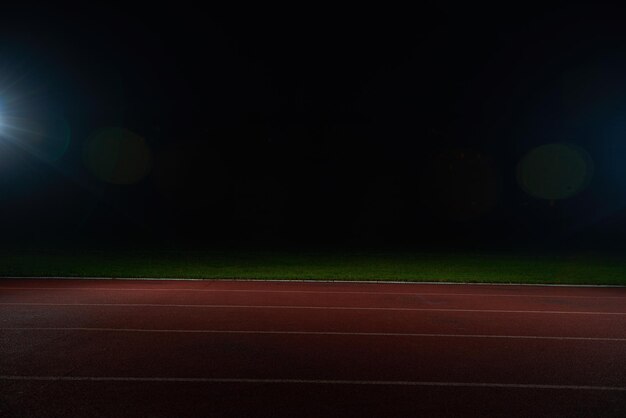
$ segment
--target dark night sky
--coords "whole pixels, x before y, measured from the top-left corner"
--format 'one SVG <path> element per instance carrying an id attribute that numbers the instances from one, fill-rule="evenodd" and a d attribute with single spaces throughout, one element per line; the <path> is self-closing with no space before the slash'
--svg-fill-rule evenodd
<path id="1" fill-rule="evenodd" d="M 208 246 L 230 243 L 411 246 L 460 245 L 499 246 L 576 243 L 620 245 L 626 234 L 626 8 L 614 5 L 565 3 L 538 8 L 482 6 L 432 2 L 412 10 L 297 8 L 210 10 L 180 2 L 163 6 L 147 5 L 123 6 L 19 6 L 0 15 L 0 111 L 6 115 L 0 147 L 0 226 L 5 243 L 65 240 L 96 243 L 134 240 Z M 554 143 L 549 158 L 530 165 L 528 157 Z"/>

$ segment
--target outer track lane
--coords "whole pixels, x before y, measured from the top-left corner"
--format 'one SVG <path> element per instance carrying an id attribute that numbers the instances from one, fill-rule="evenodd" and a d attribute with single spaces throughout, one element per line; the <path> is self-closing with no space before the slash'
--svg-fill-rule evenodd
<path id="1" fill-rule="evenodd" d="M 357 337 L 351 336 L 204 334 L 188 334 L 60 332 L 41 332 L 6 331 L 0 334 L 8 346 L 20 346 L 25 354 L 0 352 L 0 369 L 3 375 L 83 376 L 158 377 L 212 377 L 227 378 L 357 380 L 464 382 L 612 386 L 625 386 L 626 366 L 626 342 L 527 340 L 507 340 L 373 336 Z M 32 339 L 38 343 L 37 350 L 27 350 Z M 46 351 L 41 350 L 41 340 L 46 341 Z"/>
<path id="2" fill-rule="evenodd" d="M 532 417 L 623 417 L 626 401 L 622 393 L 578 391 L 516 389 L 494 389 L 427 387 L 363 386 L 340 385 L 256 384 L 163 383 L 101 382 L 56 382 L 43 385 L 39 382 L 20 382 L 16 386 L 0 380 L 0 392 L 11 398 L 0 410 L 5 418 L 76 417 L 114 417 L 118 416 L 181 417 L 193 416 L 204 417 L 304 417 L 308 418 L 331 417 Z M 19 392 L 32 394 L 27 398 L 20 398 Z"/>

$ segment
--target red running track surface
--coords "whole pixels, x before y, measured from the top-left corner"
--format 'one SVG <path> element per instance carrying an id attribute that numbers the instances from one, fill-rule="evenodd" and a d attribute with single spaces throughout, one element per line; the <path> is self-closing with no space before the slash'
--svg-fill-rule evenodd
<path id="1" fill-rule="evenodd" d="M 626 416 L 626 288 L 537 287 L 533 286 L 191 281 L 61 280 L 0 280 L 0 417 L 147 416 L 276 417 L 511 416 Z"/>

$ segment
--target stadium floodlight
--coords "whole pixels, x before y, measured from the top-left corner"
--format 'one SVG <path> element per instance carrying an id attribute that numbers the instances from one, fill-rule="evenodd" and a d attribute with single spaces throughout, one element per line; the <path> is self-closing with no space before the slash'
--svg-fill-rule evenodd
<path id="1" fill-rule="evenodd" d="M 20 131 L 18 126 L 15 127 L 11 126 L 11 119 L 10 115 L 7 115 L 6 111 L 2 103 L 0 101 L 0 139 L 3 141 L 8 141 L 6 140 L 12 141 L 17 131 Z"/>
<path id="2" fill-rule="evenodd" d="M 7 115 L 5 106 L 2 106 L 5 104 L 0 100 L 0 138 L 4 140 L 11 139 L 7 137 L 13 136 L 12 135 L 10 124 L 10 120 L 11 118 Z"/>
<path id="3" fill-rule="evenodd" d="M 48 163 L 55 163 L 63 156 L 68 149 L 71 136 L 71 127 L 61 111 L 58 103 L 52 102 L 39 92 L 38 88 L 29 84 L 21 86 L 28 81 L 23 77 L 4 76 L 0 70 L 0 148 L 0 155 L 4 159 L 5 149 L 24 152 L 30 156 Z M 26 95 L 22 94 L 23 89 L 30 92 Z"/>

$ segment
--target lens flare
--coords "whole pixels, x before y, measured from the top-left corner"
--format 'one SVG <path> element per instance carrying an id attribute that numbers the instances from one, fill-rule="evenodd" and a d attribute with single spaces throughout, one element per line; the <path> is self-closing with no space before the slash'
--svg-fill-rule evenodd
<path id="1" fill-rule="evenodd" d="M 517 169 L 517 177 L 519 185 L 530 195 L 537 198 L 551 200 L 565 199 L 580 193 L 590 182 L 593 172 L 593 163 L 588 153 L 581 148 L 570 144 L 554 143 L 540 146 L 530 151 L 519 163 Z"/>

